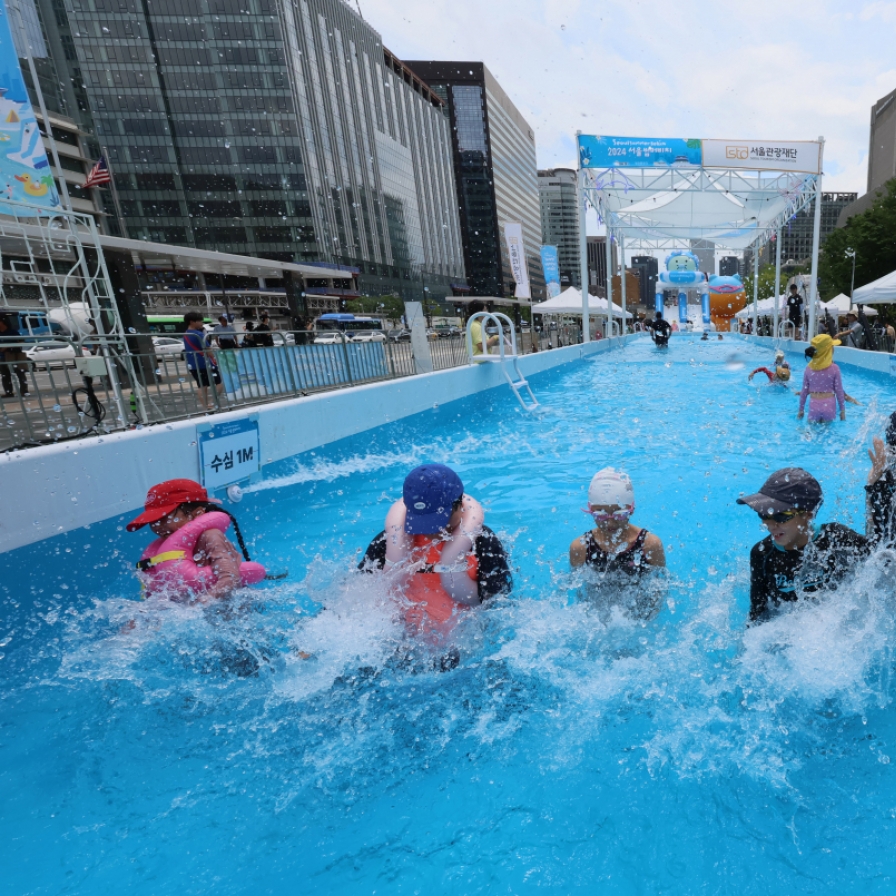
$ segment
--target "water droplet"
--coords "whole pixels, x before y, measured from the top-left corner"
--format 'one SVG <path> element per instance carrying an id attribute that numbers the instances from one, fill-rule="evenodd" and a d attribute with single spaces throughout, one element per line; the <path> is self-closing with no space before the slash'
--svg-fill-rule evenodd
<path id="1" fill-rule="evenodd" d="M 77 432 L 77 427 L 73 426 L 68 426 L 67 431 L 72 434 L 73 434 Z"/>
<path id="2" fill-rule="evenodd" d="M 52 410 L 55 412 L 61 412 L 62 408 L 61 407 L 58 403 L 53 405 Z"/>
<path id="3" fill-rule="evenodd" d="M 744 363 L 740 356 L 736 353 L 735 353 L 728 356 L 725 361 L 725 368 L 730 372 L 736 372 L 742 370 L 744 367 Z"/>

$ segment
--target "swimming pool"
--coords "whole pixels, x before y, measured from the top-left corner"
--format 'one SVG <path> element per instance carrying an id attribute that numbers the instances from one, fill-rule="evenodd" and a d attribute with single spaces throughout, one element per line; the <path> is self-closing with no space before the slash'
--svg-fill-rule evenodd
<path id="1" fill-rule="evenodd" d="M 890 378 L 844 367 L 845 389 L 864 404 L 843 423 L 821 430 L 796 421 L 793 392 L 745 382 L 747 371 L 770 360 L 770 352 L 734 340 L 707 343 L 679 336 L 665 353 L 644 341 L 531 378 L 545 413 L 525 415 L 508 389 L 492 390 L 278 464 L 235 510 L 260 559 L 290 568 L 290 580 L 213 610 L 138 604 L 129 570 L 146 538 L 123 532 L 124 517 L 7 554 L 2 589 L 2 694 L 0 835 L 6 852 L 6 889 L 14 893 L 503 892 L 696 893 L 888 893 L 893 890 L 896 792 L 892 786 L 894 593 L 885 572 L 873 562 L 837 599 L 802 607 L 746 634 L 748 548 L 763 535 L 754 514 L 733 502 L 781 465 L 803 465 L 820 478 L 827 497 L 821 515 L 864 530 L 862 504 L 866 446 L 896 402 Z M 371 578 L 347 572 L 375 534 L 408 469 L 425 460 L 450 463 L 486 508 L 486 521 L 510 547 L 517 585 L 511 598 L 465 615 L 453 636 L 463 657 L 457 670 L 433 674 L 426 647 L 398 662 L 405 639 L 389 598 Z M 625 468 L 635 481 L 638 522 L 663 537 L 671 574 L 665 607 L 650 624 L 603 617 L 576 598 L 566 558 L 569 542 L 587 528 L 581 511 L 591 474 L 608 463 Z M 791 356 L 798 383 L 803 359 Z"/>

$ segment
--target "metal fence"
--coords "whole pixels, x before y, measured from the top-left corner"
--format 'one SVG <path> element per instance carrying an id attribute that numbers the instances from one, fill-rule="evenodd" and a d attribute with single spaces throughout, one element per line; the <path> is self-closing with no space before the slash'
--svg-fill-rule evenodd
<path id="1" fill-rule="evenodd" d="M 327 343 L 315 342 L 313 333 L 275 331 L 272 346 L 209 350 L 188 362 L 181 346 L 169 345 L 149 354 L 121 351 L 119 347 L 96 336 L 81 341 L 54 336 L 51 343 L 0 336 L 0 373 L 3 395 L 0 399 L 0 451 L 32 446 L 164 422 L 340 388 L 413 375 L 417 371 L 411 343 L 387 341 L 355 342 L 339 336 Z M 468 363 L 463 336 L 437 338 L 428 343 L 435 370 L 444 369 Z"/>

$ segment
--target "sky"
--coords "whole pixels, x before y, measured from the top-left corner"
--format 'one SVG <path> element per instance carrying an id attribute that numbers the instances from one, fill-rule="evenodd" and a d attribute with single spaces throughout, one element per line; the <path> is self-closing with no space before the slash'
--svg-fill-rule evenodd
<path id="1" fill-rule="evenodd" d="M 794 140 L 825 138 L 823 189 L 829 191 L 866 192 L 870 106 L 896 87 L 896 1 L 754 0 L 750 2 L 665 0 L 427 0 L 414 4 L 390 0 L 348 0 L 382 36 L 384 45 L 401 58 L 483 61 L 535 130 L 539 167 L 575 166 L 574 132 L 617 136 Z"/>

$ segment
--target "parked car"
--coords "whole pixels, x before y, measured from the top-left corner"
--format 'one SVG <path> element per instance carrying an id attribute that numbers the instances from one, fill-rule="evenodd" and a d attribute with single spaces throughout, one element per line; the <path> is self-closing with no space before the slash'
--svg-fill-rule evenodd
<path id="1" fill-rule="evenodd" d="M 385 342 L 387 338 L 385 333 L 381 331 L 369 330 L 362 330 L 351 333 L 351 341 L 357 343 Z"/>
<path id="2" fill-rule="evenodd" d="M 184 353 L 184 345 L 183 340 L 179 338 L 159 336 L 152 339 L 155 354 L 160 356 L 179 355 L 182 357 Z"/>
<path id="3" fill-rule="evenodd" d="M 74 366 L 74 361 L 77 356 L 76 348 L 70 343 L 58 341 L 44 341 L 36 344 L 25 351 L 25 356 L 39 368 L 49 370 L 52 365 L 61 367 Z M 86 350 L 81 349 L 81 354 L 85 356 L 89 354 Z"/>
<path id="4" fill-rule="evenodd" d="M 411 333 L 409 329 L 397 328 L 389 331 L 387 335 L 389 340 L 393 342 L 410 342 L 411 338 Z"/>
<path id="5" fill-rule="evenodd" d="M 342 344 L 345 337 L 338 331 L 324 331 L 316 334 L 312 344 L 319 345 L 331 345 Z"/>
<path id="6" fill-rule="evenodd" d="M 461 331 L 458 327 L 452 326 L 443 326 L 435 328 L 439 337 L 449 338 L 461 335 Z"/>

